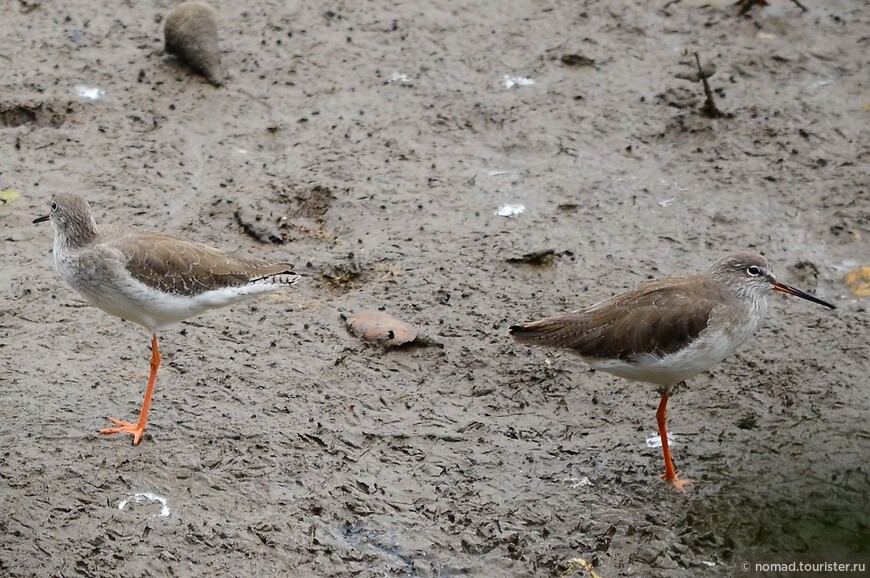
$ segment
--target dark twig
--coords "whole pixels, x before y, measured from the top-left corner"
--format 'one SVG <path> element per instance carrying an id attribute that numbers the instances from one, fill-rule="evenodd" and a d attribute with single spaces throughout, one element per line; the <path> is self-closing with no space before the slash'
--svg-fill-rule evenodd
<path id="1" fill-rule="evenodd" d="M 734 4 L 740 6 L 740 9 L 737 15 L 741 16 L 747 13 L 754 5 L 758 4 L 762 6 L 766 6 L 769 4 L 764 0 L 739 0 Z"/>
<path id="2" fill-rule="evenodd" d="M 698 74 L 703 86 L 706 98 L 701 111 L 703 115 L 709 118 L 720 118 L 724 116 L 715 105 L 713 93 L 707 80 L 707 75 L 702 69 L 698 52 L 695 52 L 694 54 L 698 70 Z"/>
<path id="3" fill-rule="evenodd" d="M 768 2 L 765 0 L 739 0 L 734 4 L 741 7 L 737 15 L 745 15 L 754 5 L 767 6 Z M 808 9 L 798 0 L 791 0 L 803 13 L 808 12 Z"/>

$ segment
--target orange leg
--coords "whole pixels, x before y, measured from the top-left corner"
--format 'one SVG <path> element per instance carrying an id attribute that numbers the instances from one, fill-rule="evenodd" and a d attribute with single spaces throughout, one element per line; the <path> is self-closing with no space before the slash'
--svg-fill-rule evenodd
<path id="1" fill-rule="evenodd" d="M 669 449 L 666 424 L 667 416 L 666 408 L 669 397 L 668 391 L 664 389 L 656 415 L 657 423 L 662 446 L 665 465 L 665 472 L 662 477 L 673 485 L 680 492 L 685 491 L 683 486 L 693 481 L 686 478 L 679 478 L 673 465 Z"/>
<path id="2" fill-rule="evenodd" d="M 151 346 L 150 373 L 142 405 L 137 423 L 126 422 L 115 418 L 109 417 L 107 419 L 118 427 L 114 427 L 104 428 L 100 430 L 100 434 L 129 433 L 133 435 L 133 444 L 135 445 L 139 443 L 144 431 L 147 420 L 147 414 L 150 407 L 152 395 L 156 380 L 157 371 L 159 367 L 161 358 L 159 352 L 156 334 L 153 334 L 151 342 Z"/>

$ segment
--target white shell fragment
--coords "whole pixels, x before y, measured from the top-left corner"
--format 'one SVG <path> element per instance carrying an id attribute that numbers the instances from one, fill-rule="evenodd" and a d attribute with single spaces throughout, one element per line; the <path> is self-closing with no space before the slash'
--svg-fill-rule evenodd
<path id="1" fill-rule="evenodd" d="M 657 433 L 647 438 L 646 439 L 646 446 L 649 448 L 660 448 L 662 445 L 660 436 Z M 676 443 L 675 436 L 668 432 L 667 437 L 669 445 L 672 445 Z"/>
<path id="2" fill-rule="evenodd" d="M 134 494 L 128 498 L 123 500 L 118 503 L 118 509 L 123 511 L 130 502 L 140 503 L 143 502 L 157 502 L 161 504 L 160 517 L 169 517 L 170 511 L 166 498 L 149 492 L 148 492 Z"/>
<path id="3" fill-rule="evenodd" d="M 394 72 L 390 77 L 387 82 L 393 84 L 391 83 L 407 84 L 411 83 L 413 79 L 410 75 L 406 73 Z"/>
<path id="4" fill-rule="evenodd" d="M 87 100 L 97 100 L 103 97 L 105 93 L 102 88 L 96 87 L 92 87 L 81 85 L 76 85 L 74 89 L 77 95 L 81 98 Z"/>
<path id="5" fill-rule="evenodd" d="M 504 204 L 500 206 L 496 212 L 496 216 L 507 217 L 515 217 L 521 215 L 525 210 L 525 206 L 522 204 L 516 203 L 518 204 Z"/>
<path id="6" fill-rule="evenodd" d="M 534 85 L 535 81 L 530 77 L 511 75 L 504 75 L 502 79 L 502 84 L 505 88 L 510 89 Z"/>

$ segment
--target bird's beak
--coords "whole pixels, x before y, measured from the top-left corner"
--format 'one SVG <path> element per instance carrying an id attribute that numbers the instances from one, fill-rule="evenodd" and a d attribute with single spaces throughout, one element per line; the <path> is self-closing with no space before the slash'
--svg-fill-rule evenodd
<path id="1" fill-rule="evenodd" d="M 795 288 L 780 282 L 772 282 L 772 286 L 774 290 L 799 297 L 804 299 L 824 306 L 830 309 L 836 309 L 836 306 L 814 296 Z"/>
<path id="2" fill-rule="evenodd" d="M 45 215 L 35 218 L 33 221 L 34 224 L 39 223 L 41 223 L 49 220 L 50 219 L 50 215 Z"/>

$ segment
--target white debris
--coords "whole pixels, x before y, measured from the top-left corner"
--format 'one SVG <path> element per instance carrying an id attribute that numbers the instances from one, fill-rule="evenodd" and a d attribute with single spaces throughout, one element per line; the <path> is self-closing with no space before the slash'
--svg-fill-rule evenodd
<path id="1" fill-rule="evenodd" d="M 660 436 L 656 433 L 646 439 L 646 446 L 649 448 L 660 448 L 662 445 Z M 667 433 L 667 437 L 669 445 L 673 445 L 676 438 L 671 433 Z"/>
<path id="2" fill-rule="evenodd" d="M 509 89 L 534 85 L 535 81 L 530 77 L 510 75 L 504 75 L 502 79 L 502 84 L 505 88 Z"/>
<path id="3" fill-rule="evenodd" d="M 671 205 L 676 199 L 675 197 L 670 197 L 672 198 L 665 199 L 658 201 L 658 205 L 662 206 L 663 207 L 667 207 Z"/>
<path id="4" fill-rule="evenodd" d="M 76 85 L 74 89 L 77 95 L 81 98 L 88 100 L 97 100 L 103 97 L 105 93 L 101 88 L 97 87 L 90 87 L 82 85 Z"/>
<path id="5" fill-rule="evenodd" d="M 521 214 L 525 211 L 525 206 L 522 204 L 502 204 L 496 212 L 496 216 L 507 217 L 515 217 Z"/>
<path id="6" fill-rule="evenodd" d="M 583 476 L 582 478 L 568 478 L 567 481 L 571 483 L 571 489 L 577 489 L 581 487 L 590 486 L 593 484 L 587 476 Z"/>
<path id="7" fill-rule="evenodd" d="M 388 83 L 399 83 L 404 84 L 411 83 L 413 79 L 411 76 L 405 73 L 394 72 L 389 78 Z"/>
<path id="8" fill-rule="evenodd" d="M 170 510 L 167 500 L 163 497 L 149 492 L 141 493 L 134 494 L 128 498 L 119 502 L 118 507 L 119 510 L 123 510 L 131 501 L 137 503 L 148 501 L 149 502 L 157 502 L 161 504 L 161 510 L 159 516 L 164 517 L 169 516 Z"/>
<path id="9" fill-rule="evenodd" d="M 811 90 L 818 89 L 830 85 L 835 81 L 828 79 L 823 79 L 814 82 L 810 84 L 807 88 Z"/>

